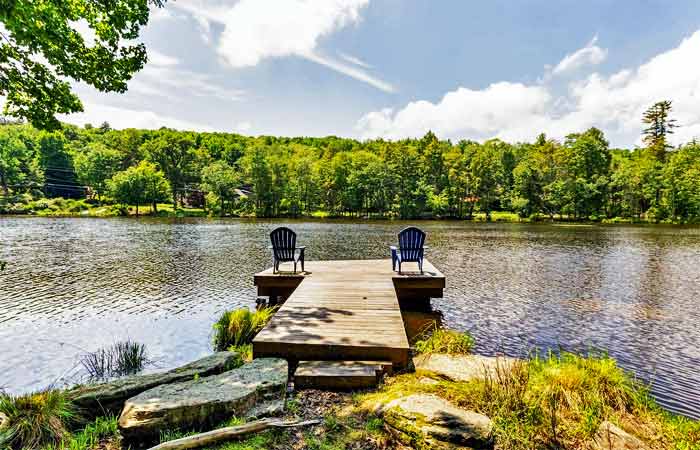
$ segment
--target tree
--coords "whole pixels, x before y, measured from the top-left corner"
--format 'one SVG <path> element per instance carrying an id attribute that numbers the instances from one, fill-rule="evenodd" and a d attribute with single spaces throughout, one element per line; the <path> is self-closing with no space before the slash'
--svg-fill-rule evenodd
<path id="1" fill-rule="evenodd" d="M 114 149 L 109 148 L 100 143 L 90 143 L 82 152 L 77 154 L 74 158 L 74 162 L 77 175 L 80 182 L 90 187 L 100 201 L 102 196 L 107 189 L 107 183 L 118 169 L 121 163 L 121 153 Z"/>
<path id="2" fill-rule="evenodd" d="M 158 171 L 155 165 L 147 161 L 143 161 L 137 166 L 131 167 L 114 175 L 108 184 L 112 196 L 120 203 L 125 206 L 131 204 L 135 204 L 136 208 L 136 215 L 139 216 L 139 206 L 144 203 L 151 203 L 153 214 L 157 213 L 157 202 L 166 196 L 169 188 L 168 184 L 162 172 Z"/>
<path id="3" fill-rule="evenodd" d="M 14 188 L 21 187 L 26 175 L 22 169 L 24 164 L 26 164 L 30 153 L 28 148 L 15 131 L 16 127 L 3 126 L 0 130 L 0 186 L 5 196 L 9 195 L 9 189 L 11 185 Z"/>
<path id="4" fill-rule="evenodd" d="M 84 82 L 104 92 L 124 92 L 132 75 L 143 67 L 147 58 L 145 45 L 133 42 L 149 19 L 149 3 L 161 7 L 165 0 L 121 0 L 106 2 L 87 0 L 62 1 L 50 0 L 2 0 L 0 4 L 0 21 L 3 26 L 0 35 L 0 94 L 6 97 L 4 113 L 30 121 L 37 128 L 58 129 L 60 125 L 55 114 L 79 112 L 83 110 L 80 100 L 72 91 L 67 77 Z M 94 34 L 94 42 L 87 42 L 75 24 L 86 24 Z"/>
<path id="5" fill-rule="evenodd" d="M 215 194 L 220 203 L 221 215 L 225 215 L 225 202 L 230 199 L 235 195 L 235 190 L 239 185 L 239 177 L 237 172 L 230 166 L 226 162 L 218 161 L 206 167 L 202 171 L 202 185 L 204 189 Z"/>
<path id="6" fill-rule="evenodd" d="M 669 147 L 667 140 L 667 135 L 674 133 L 673 129 L 677 127 L 676 120 L 669 117 L 672 109 L 672 102 L 668 100 L 657 102 L 644 112 L 642 122 L 648 126 L 643 131 L 643 141 L 652 152 L 660 161 L 664 160 L 666 151 Z"/>
<path id="7" fill-rule="evenodd" d="M 194 139 L 191 133 L 180 132 L 173 130 L 164 129 L 159 131 L 154 138 L 145 142 L 142 147 L 142 151 L 146 154 L 149 160 L 157 164 L 159 168 L 165 175 L 169 181 L 174 209 L 178 208 L 178 190 L 184 185 L 190 168 L 190 164 L 194 161 Z"/>

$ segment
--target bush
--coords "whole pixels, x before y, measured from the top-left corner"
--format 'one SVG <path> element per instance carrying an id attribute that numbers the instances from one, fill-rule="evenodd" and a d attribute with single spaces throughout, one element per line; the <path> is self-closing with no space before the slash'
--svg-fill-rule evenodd
<path id="1" fill-rule="evenodd" d="M 238 310 L 225 311 L 219 319 L 213 326 L 214 330 L 213 344 L 216 351 L 221 351 L 226 350 L 233 346 L 237 347 L 252 343 L 253 338 L 267 323 L 275 312 L 274 308 L 261 308 L 252 312 L 248 308 L 236 309 Z"/>
<path id="2" fill-rule="evenodd" d="M 68 436 L 68 426 L 76 420 L 76 411 L 74 407 L 62 392 L 52 389 L 24 395 L 14 396 L 6 394 L 0 394 L 0 410 L 9 420 L 9 426 L 0 432 L 0 448 L 24 449 L 37 448 L 47 445 L 58 444 Z"/>
<path id="3" fill-rule="evenodd" d="M 415 348 L 418 353 L 427 354 L 434 354 L 438 353 L 455 355 L 462 354 L 470 354 L 474 345 L 474 338 L 467 332 L 460 333 L 456 331 L 440 328 L 435 326 L 423 332 L 423 336 L 416 342 Z"/>
<path id="4" fill-rule="evenodd" d="M 82 356 L 80 362 L 92 379 L 96 379 L 101 380 L 109 378 L 133 374 L 139 372 L 149 362 L 145 345 L 128 340 L 123 342 L 118 342 L 112 346 L 100 349 L 98 351 L 88 353 Z"/>

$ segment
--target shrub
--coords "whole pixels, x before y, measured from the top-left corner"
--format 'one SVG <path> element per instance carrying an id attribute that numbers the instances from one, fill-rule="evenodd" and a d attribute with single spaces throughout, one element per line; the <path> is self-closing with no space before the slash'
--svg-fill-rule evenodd
<path id="1" fill-rule="evenodd" d="M 44 391 L 16 396 L 5 394 L 0 394 L 0 410 L 9 420 L 9 426 L 0 432 L 0 448 L 8 447 L 14 449 L 36 448 L 47 445 L 58 444 L 68 436 L 68 425 L 76 420 L 76 410 L 63 393 L 57 390 L 50 389 Z"/>
<path id="2" fill-rule="evenodd" d="M 423 332 L 422 337 L 416 342 L 415 348 L 418 353 L 427 354 L 433 354 L 438 353 L 455 355 L 471 353 L 474 345 L 474 338 L 467 332 L 460 333 L 456 331 L 440 328 L 434 326 Z"/>
<path id="3" fill-rule="evenodd" d="M 252 343 L 253 338 L 267 323 L 274 313 L 274 308 L 261 308 L 251 312 L 248 308 L 236 309 L 238 310 L 225 311 L 213 327 L 214 331 L 213 343 L 215 350 L 222 351 L 234 346 L 241 346 Z"/>
<path id="4" fill-rule="evenodd" d="M 139 372 L 149 361 L 145 345 L 143 344 L 127 340 L 99 350 L 95 352 L 91 352 L 82 356 L 80 362 L 92 379 L 103 379 L 133 374 Z"/>

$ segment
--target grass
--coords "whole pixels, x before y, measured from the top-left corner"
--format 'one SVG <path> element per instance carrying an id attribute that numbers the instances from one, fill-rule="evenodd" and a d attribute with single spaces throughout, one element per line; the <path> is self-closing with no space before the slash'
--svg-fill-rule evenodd
<path id="1" fill-rule="evenodd" d="M 474 338 L 467 332 L 459 332 L 443 328 L 433 325 L 425 330 L 416 342 L 415 347 L 416 351 L 421 354 L 430 354 L 439 353 L 453 355 L 461 355 L 470 354 L 474 345 Z"/>
<path id="2" fill-rule="evenodd" d="M 545 448 L 583 449 L 588 447 L 600 424 L 607 419 L 646 442 L 651 448 L 666 449 L 700 449 L 700 423 L 664 412 L 649 395 L 647 388 L 618 367 L 615 360 L 604 355 L 581 356 L 565 353 L 560 355 L 550 354 L 513 365 L 503 366 L 485 379 L 462 382 L 452 382 L 436 376 L 433 383 L 420 382 L 425 373 L 400 375 L 389 380 L 383 388 L 376 392 L 361 395 L 360 400 L 365 408 L 373 408 L 377 403 L 416 393 L 432 393 L 448 400 L 460 407 L 487 415 L 493 420 L 496 444 L 499 449 L 510 450 Z"/>
<path id="3" fill-rule="evenodd" d="M 214 329 L 213 344 L 216 351 L 221 351 L 226 350 L 232 347 L 239 347 L 251 344 L 254 337 L 267 323 L 275 312 L 273 308 L 264 307 L 254 311 L 244 308 L 235 310 L 225 311 L 214 325 Z"/>
<path id="4" fill-rule="evenodd" d="M 0 448 L 22 449 L 39 448 L 46 445 L 59 444 L 69 436 L 69 426 L 77 420 L 77 415 L 76 411 L 67 398 L 61 391 L 51 389 L 34 393 L 15 396 L 7 394 L 0 394 L 0 410 L 9 420 L 9 426 L 0 433 Z"/>
<path id="5" fill-rule="evenodd" d="M 88 373 L 91 379 L 96 380 L 102 380 L 115 377 L 134 374 L 142 370 L 145 365 L 149 362 L 145 345 L 129 340 L 121 342 L 118 342 L 111 346 L 83 355 L 80 360 L 81 364 Z"/>
<path id="6" fill-rule="evenodd" d="M 98 418 L 93 422 L 88 424 L 81 430 L 70 436 L 58 444 L 54 445 L 45 446 L 43 450 L 87 450 L 95 448 L 104 448 L 103 444 L 106 440 L 112 442 L 115 448 L 119 448 L 118 425 L 118 421 L 117 417 L 109 416 L 111 417 Z"/>

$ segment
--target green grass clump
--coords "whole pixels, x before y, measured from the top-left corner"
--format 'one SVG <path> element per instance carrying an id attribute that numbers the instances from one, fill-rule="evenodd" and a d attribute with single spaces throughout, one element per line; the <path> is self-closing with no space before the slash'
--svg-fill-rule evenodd
<path id="1" fill-rule="evenodd" d="M 100 349 L 94 352 L 90 352 L 82 356 L 80 360 L 81 364 L 92 379 L 101 380 L 121 376 L 134 374 L 142 370 L 149 361 L 145 344 L 127 340 L 128 341 L 118 342 L 111 346 Z"/>
<path id="2" fill-rule="evenodd" d="M 475 343 L 473 337 L 467 332 L 459 332 L 442 328 L 434 327 L 424 332 L 422 336 L 415 344 L 415 348 L 418 353 L 425 354 L 438 354 L 436 353 L 455 355 L 463 355 L 470 354 Z"/>
<path id="3" fill-rule="evenodd" d="M 251 342 L 250 344 L 234 345 L 229 347 L 227 351 L 237 352 L 243 362 L 251 362 L 253 359 L 253 347 Z"/>
<path id="4" fill-rule="evenodd" d="M 254 337 L 267 323 L 274 313 L 274 309 L 265 307 L 252 311 L 247 308 L 225 311 L 219 319 L 214 325 L 214 331 L 213 344 L 216 351 L 221 351 L 226 350 L 233 346 L 238 347 L 251 344 Z"/>
<path id="5" fill-rule="evenodd" d="M 0 394 L 0 410 L 9 420 L 9 425 L 0 432 L 0 448 L 23 449 L 39 448 L 46 445 L 59 444 L 69 436 L 68 428 L 76 419 L 76 410 L 67 398 L 61 391 L 52 389 L 23 395 L 14 396 L 7 394 Z"/>
<path id="6" fill-rule="evenodd" d="M 396 398 L 418 393 L 429 393 L 443 397 L 459 407 L 484 414 L 493 420 L 496 447 L 505 450 L 521 450 L 537 448 L 588 449 L 602 421 L 610 421 L 645 442 L 650 448 L 675 450 L 700 449 L 700 422 L 674 415 L 661 409 L 649 394 L 647 387 L 623 371 L 613 359 L 605 355 L 580 356 L 568 353 L 557 355 L 551 353 L 513 364 L 504 364 L 483 378 L 464 382 L 454 382 L 436 376 L 434 384 L 421 382 L 421 378 L 431 374 L 406 374 L 390 378 L 380 391 L 361 395 L 359 401 L 366 408 L 371 409 L 378 403 L 385 403 Z"/>
<path id="7" fill-rule="evenodd" d="M 86 450 L 96 448 L 103 448 L 98 446 L 108 439 L 117 442 L 119 441 L 118 428 L 118 421 L 117 417 L 111 416 L 109 417 L 101 417 L 86 425 L 83 429 L 68 437 L 57 445 L 51 445 L 47 446 L 42 450 Z"/>

